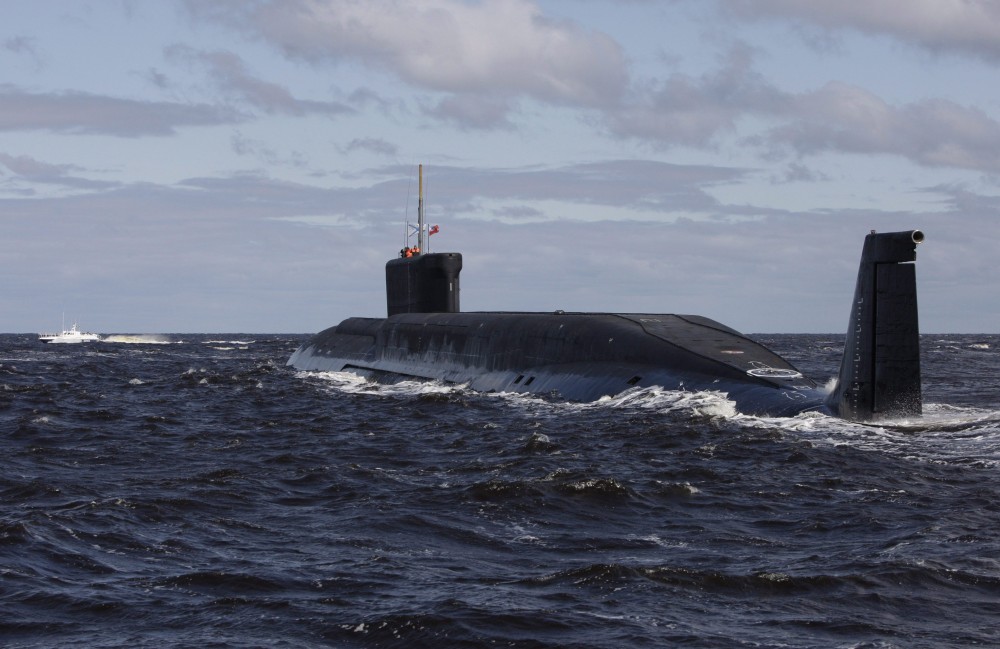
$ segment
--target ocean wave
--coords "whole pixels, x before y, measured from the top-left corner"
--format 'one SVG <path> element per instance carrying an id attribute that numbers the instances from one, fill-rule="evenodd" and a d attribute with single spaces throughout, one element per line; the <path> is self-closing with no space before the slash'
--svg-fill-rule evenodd
<path id="1" fill-rule="evenodd" d="M 1 634 L 5 646 L 206 646 L 587 648 L 781 646 L 805 647 L 994 646 L 999 641 L 993 605 L 1000 597 L 998 525 L 1000 422 L 992 383 L 999 357 L 991 350 L 965 349 L 990 337 L 945 337 L 957 347 L 926 364 L 934 393 L 920 419 L 860 425 L 813 413 L 784 419 L 737 415 L 724 393 L 640 389 L 588 404 L 522 394 L 482 394 L 461 385 L 417 382 L 377 385 L 352 374 L 303 374 L 283 364 L 304 336 L 186 335 L 187 344 L 52 349 L 24 335 L 4 339 L 0 417 L 4 470 L 0 476 L 0 549 L 4 553 Z M 252 339 L 249 350 L 221 351 L 202 341 Z M 825 337 L 785 339 L 796 349 Z"/>
<path id="2" fill-rule="evenodd" d="M 665 413 L 674 412 L 686 412 L 696 416 L 734 418 L 739 415 L 734 402 L 728 399 L 725 393 L 716 391 L 703 391 L 667 390 L 654 386 L 641 388 L 632 388 L 614 396 L 607 396 L 593 402 L 573 402 L 554 400 L 550 396 L 516 392 L 476 393 L 487 399 L 497 399 L 516 406 L 533 408 L 552 413 L 608 410 L 641 409 Z M 352 372 L 314 372 L 298 371 L 296 377 L 304 379 L 318 379 L 331 388 L 346 394 L 364 394 L 403 398 L 458 395 L 466 395 L 469 391 L 466 384 L 454 384 L 431 380 L 403 380 L 388 384 L 375 382 Z"/>

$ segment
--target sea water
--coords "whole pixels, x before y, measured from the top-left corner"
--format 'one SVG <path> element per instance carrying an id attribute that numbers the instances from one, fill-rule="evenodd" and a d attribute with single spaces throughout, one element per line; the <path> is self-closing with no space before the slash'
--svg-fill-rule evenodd
<path id="1" fill-rule="evenodd" d="M 415 382 L 380 387 L 348 374 L 299 372 L 284 363 L 306 336 L 214 335 L 119 337 L 92 344 L 44 346 L 32 336 L 0 335 L 0 646 L 11 647 L 985 647 L 1000 644 L 1000 336 L 922 336 L 925 415 L 903 421 L 864 426 L 810 413 L 789 419 L 739 415 L 723 394 L 639 390 L 585 405 L 514 394 L 477 394 L 460 386 Z M 843 336 L 756 336 L 812 378 L 824 383 L 837 372 Z"/>

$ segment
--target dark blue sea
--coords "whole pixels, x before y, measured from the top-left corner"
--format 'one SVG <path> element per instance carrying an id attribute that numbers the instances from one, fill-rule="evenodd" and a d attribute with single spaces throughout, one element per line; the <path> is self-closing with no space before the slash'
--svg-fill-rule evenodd
<path id="1" fill-rule="evenodd" d="M 248 647 L 621 648 L 700 647 L 1000 647 L 1000 335 L 923 335 L 925 416 L 885 425 L 858 425 L 814 414 L 782 419 L 739 416 L 722 394 L 644 390 L 591 404 L 569 404 L 506 394 L 479 394 L 443 384 L 372 385 L 346 374 L 308 374 L 284 366 L 305 335 L 116 336 L 100 343 L 46 346 L 27 335 L 0 335 L 0 647 Z M 842 335 L 756 336 L 820 383 L 833 376 L 841 358 Z"/>

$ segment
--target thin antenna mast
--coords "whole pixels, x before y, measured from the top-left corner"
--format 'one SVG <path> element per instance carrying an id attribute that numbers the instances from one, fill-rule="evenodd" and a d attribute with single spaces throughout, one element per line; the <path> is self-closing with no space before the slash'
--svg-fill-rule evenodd
<path id="1" fill-rule="evenodd" d="M 408 177 L 406 200 L 404 213 L 403 234 L 402 244 L 404 249 L 409 246 L 408 245 L 410 233 L 409 220 L 409 199 L 412 186 L 412 177 Z"/>
<path id="2" fill-rule="evenodd" d="M 418 208 L 418 246 L 421 255 L 427 251 L 427 233 L 424 221 L 424 206 L 422 164 L 418 166 L 419 189 Z"/>

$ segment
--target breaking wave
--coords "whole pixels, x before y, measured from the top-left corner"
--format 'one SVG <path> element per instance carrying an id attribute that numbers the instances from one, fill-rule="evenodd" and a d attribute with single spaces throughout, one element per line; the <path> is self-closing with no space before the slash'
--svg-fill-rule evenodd
<path id="1" fill-rule="evenodd" d="M 101 338 L 101 342 L 109 343 L 128 344 L 157 344 L 157 345 L 182 343 L 183 341 L 164 334 L 110 334 Z"/>

